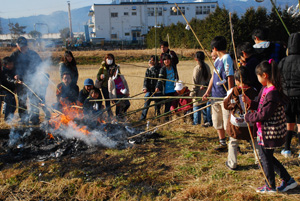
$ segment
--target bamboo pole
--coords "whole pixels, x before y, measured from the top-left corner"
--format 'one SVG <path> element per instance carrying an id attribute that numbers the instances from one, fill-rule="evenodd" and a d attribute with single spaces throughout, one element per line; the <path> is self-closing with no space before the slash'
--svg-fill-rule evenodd
<path id="1" fill-rule="evenodd" d="M 121 75 L 128 77 L 131 77 L 142 78 L 158 80 L 158 81 L 161 80 L 166 81 L 173 82 L 175 83 L 179 81 L 170 80 L 162 78 L 157 78 L 147 77 L 132 75 L 130 75 L 118 74 Z M 183 83 L 183 84 L 196 86 L 203 87 L 207 87 L 207 86 L 195 84 L 184 82 Z"/>
<path id="2" fill-rule="evenodd" d="M 277 8 L 274 2 L 272 1 L 274 0 L 270 0 L 276 12 L 276 13 L 278 16 L 281 22 L 289 36 L 290 36 L 290 33 L 287 28 L 282 18 L 279 13 Z"/>
<path id="3" fill-rule="evenodd" d="M 200 111 L 204 109 L 206 109 L 206 108 L 211 106 L 211 104 L 208 105 L 197 110 L 190 113 L 186 114 L 181 117 L 175 119 L 167 122 L 165 123 L 150 129 L 146 131 L 142 132 L 138 134 L 127 138 L 128 140 L 139 136 L 154 130 L 161 127 L 169 124 L 183 118 L 196 112 Z"/>
<path id="4" fill-rule="evenodd" d="M 204 48 L 204 47 L 201 43 L 199 39 L 191 26 L 185 16 L 182 12 L 178 5 L 176 4 L 178 3 L 175 3 L 176 7 L 180 12 L 186 22 L 190 28 L 196 39 L 199 44 L 203 50 L 205 54 L 214 68 L 215 72 L 219 78 L 220 80 L 221 82 L 222 80 L 215 66 L 210 57 Z M 226 91 L 228 91 L 227 87 L 226 87 L 224 83 L 223 85 Z"/>
<path id="5" fill-rule="evenodd" d="M 12 93 L 16 98 L 17 96 L 17 94 L 13 92 L 9 89 L 6 87 L 2 85 L 0 85 L 1 87 L 5 89 L 9 92 Z"/>
<path id="6" fill-rule="evenodd" d="M 257 153 L 255 146 L 254 140 L 251 128 L 249 123 L 247 122 L 246 121 L 248 129 L 252 143 L 252 146 L 256 157 L 258 161 L 262 171 L 263 175 L 269 186 L 271 188 L 270 182 L 269 181 L 266 175 L 260 160 Z M 230 12 L 229 18 L 231 30 L 231 32 L 233 43 L 234 45 L 234 40 L 232 27 L 231 14 Z M 240 79 L 242 87 L 241 86 L 242 90 L 242 95 L 244 96 L 245 94 L 243 86 L 243 82 L 242 75 L 240 75 Z M 245 116 L 248 112 L 247 107 L 247 105 L 244 101 L 245 110 L 244 114 Z M 240 67 L 238 66 L 237 66 L 238 68 Z M 236 55 L 234 56 L 237 57 Z M 236 52 L 234 53 L 236 54 Z"/>
<path id="7" fill-rule="evenodd" d="M 31 88 L 23 82 L 22 84 L 28 88 L 42 103 L 43 101 Z"/>
<path id="8" fill-rule="evenodd" d="M 130 98 L 122 98 L 106 99 L 107 100 L 111 100 L 109 101 L 115 100 L 113 101 L 118 100 L 136 100 L 153 99 L 200 99 L 203 97 L 198 97 L 182 96 L 157 96 L 155 97 L 146 97 Z M 225 98 L 215 97 L 209 97 L 206 99 L 215 100 L 222 100 Z M 100 101 L 104 101 L 104 99 L 93 99 L 95 100 L 90 100 L 91 102 Z"/>

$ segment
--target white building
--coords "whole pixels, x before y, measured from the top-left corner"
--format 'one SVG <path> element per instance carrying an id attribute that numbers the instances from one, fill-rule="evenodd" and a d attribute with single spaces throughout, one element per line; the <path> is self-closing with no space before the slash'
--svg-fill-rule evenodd
<path id="1" fill-rule="evenodd" d="M 125 40 L 129 41 L 142 40 L 142 36 L 147 33 L 153 27 L 158 27 L 161 25 L 168 26 L 174 23 L 180 22 L 185 23 L 185 21 L 178 9 L 176 13 L 171 9 L 176 5 L 166 2 L 168 1 L 161 1 L 151 2 L 148 0 L 121 0 L 120 4 L 113 0 L 113 4 L 93 4 L 89 12 L 89 16 L 91 16 L 91 20 L 89 22 L 89 27 L 92 28 L 91 36 L 92 40 L 98 39 L 105 40 Z M 199 19 L 204 19 L 209 13 L 214 11 L 217 6 L 217 1 L 206 0 L 196 1 L 198 2 L 182 3 L 178 3 L 178 5 L 188 21 L 194 18 Z"/>

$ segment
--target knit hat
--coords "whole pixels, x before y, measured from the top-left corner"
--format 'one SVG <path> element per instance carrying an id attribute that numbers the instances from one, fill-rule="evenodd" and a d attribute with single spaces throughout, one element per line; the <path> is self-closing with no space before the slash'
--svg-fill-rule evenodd
<path id="1" fill-rule="evenodd" d="M 94 83 L 92 79 L 89 78 L 84 81 L 84 86 L 93 85 L 94 85 Z"/>
<path id="2" fill-rule="evenodd" d="M 16 43 L 21 47 L 27 46 L 28 44 L 27 43 L 27 39 L 25 37 L 21 36 L 17 39 Z"/>

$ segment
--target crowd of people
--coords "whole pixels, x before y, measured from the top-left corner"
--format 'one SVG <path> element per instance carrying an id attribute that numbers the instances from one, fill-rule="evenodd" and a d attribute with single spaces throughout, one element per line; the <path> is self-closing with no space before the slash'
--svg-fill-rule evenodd
<path id="1" fill-rule="evenodd" d="M 161 56 L 152 55 L 149 60 L 142 89 L 145 94 L 145 101 L 140 120 L 146 120 L 151 101 L 155 101 L 155 115 L 161 115 L 161 109 L 164 105 L 164 113 L 183 114 L 189 117 L 194 125 L 200 125 L 202 118 L 204 127 L 212 126 L 216 129 L 219 139 L 219 145 L 215 147 L 215 151 L 223 151 L 228 149 L 228 157 L 225 165 L 230 169 L 235 171 L 238 167 L 237 157 L 239 140 L 245 140 L 250 141 L 252 135 L 255 139 L 253 145 L 259 154 L 255 162 L 261 161 L 262 168 L 267 178 L 266 185 L 257 189 L 257 192 L 268 193 L 279 191 L 283 192 L 297 187 L 297 182 L 292 178 L 284 167 L 274 156 L 275 147 L 285 146 L 281 153 L 286 157 L 291 157 L 291 139 L 296 134 L 300 142 L 300 33 L 291 34 L 286 47 L 280 43 L 268 41 L 268 30 L 264 28 L 257 28 L 252 32 L 253 45 L 248 41 L 237 46 L 237 62 L 227 51 L 227 42 L 224 36 L 215 36 L 211 42 L 211 57 L 214 63 L 214 70 L 205 61 L 205 53 L 197 50 L 194 57 L 196 64 L 193 71 L 192 81 L 194 85 L 190 90 L 179 78 L 179 73 L 177 67 L 179 61 L 175 52 L 169 49 L 169 44 L 163 40 L 161 44 Z M 130 106 L 130 91 L 126 79 L 121 73 L 113 54 L 107 54 L 98 71 L 95 82 L 89 78 L 85 80 L 83 88 L 79 91 L 77 84 L 79 75 L 75 59 L 71 51 L 66 51 L 59 69 L 61 81 L 57 86 L 56 94 L 57 102 L 51 106 L 60 112 L 65 105 L 82 105 L 84 115 L 94 115 L 105 109 L 109 117 L 113 117 L 112 106 L 116 106 L 114 115 L 121 120 Z M 26 102 L 28 98 L 30 105 L 40 105 L 46 113 L 46 119 L 51 117 L 45 106 L 45 94 L 49 80 L 49 75 L 39 70 L 42 61 L 38 54 L 28 48 L 27 41 L 25 37 L 19 37 L 17 41 L 17 50 L 8 57 L 3 58 L 2 63 L 1 82 L 3 95 L 5 95 L 3 108 L 5 121 L 11 121 L 17 108 L 14 93 L 18 94 L 20 124 L 30 122 L 34 125 L 39 124 L 39 109 L 31 106 L 28 114 Z M 281 186 L 275 187 L 275 172 L 282 178 Z M 33 81 L 35 73 L 40 73 L 39 79 Z M 169 97 L 162 99 L 152 99 L 149 97 L 160 97 L 162 96 Z M 169 121 L 169 114 L 164 120 Z M 28 90 L 29 86 L 35 93 Z M 226 132 L 229 138 L 227 143 Z M 298 128 L 295 133 L 296 123 Z"/>

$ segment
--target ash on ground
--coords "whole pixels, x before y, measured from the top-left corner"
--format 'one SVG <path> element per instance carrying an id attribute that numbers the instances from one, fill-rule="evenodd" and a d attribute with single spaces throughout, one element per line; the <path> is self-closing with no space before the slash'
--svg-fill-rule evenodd
<path id="1" fill-rule="evenodd" d="M 80 133 L 80 126 L 77 128 L 66 126 L 55 130 L 47 123 L 38 127 L 16 128 L 11 128 L 8 139 L 2 139 L 0 150 L 0 162 L 5 163 L 12 163 L 24 160 L 33 160 L 42 161 L 54 158 L 59 158 L 68 155 L 74 155 L 74 156 L 86 153 L 93 153 L 100 149 L 107 148 L 124 149 L 133 146 L 136 144 L 145 142 L 147 139 L 155 137 L 157 134 L 154 132 L 150 132 L 135 138 L 131 140 L 127 140 L 128 137 L 133 136 L 145 130 L 135 129 L 123 123 L 110 123 L 100 124 L 91 128 L 84 126 L 89 132 L 88 134 Z"/>

